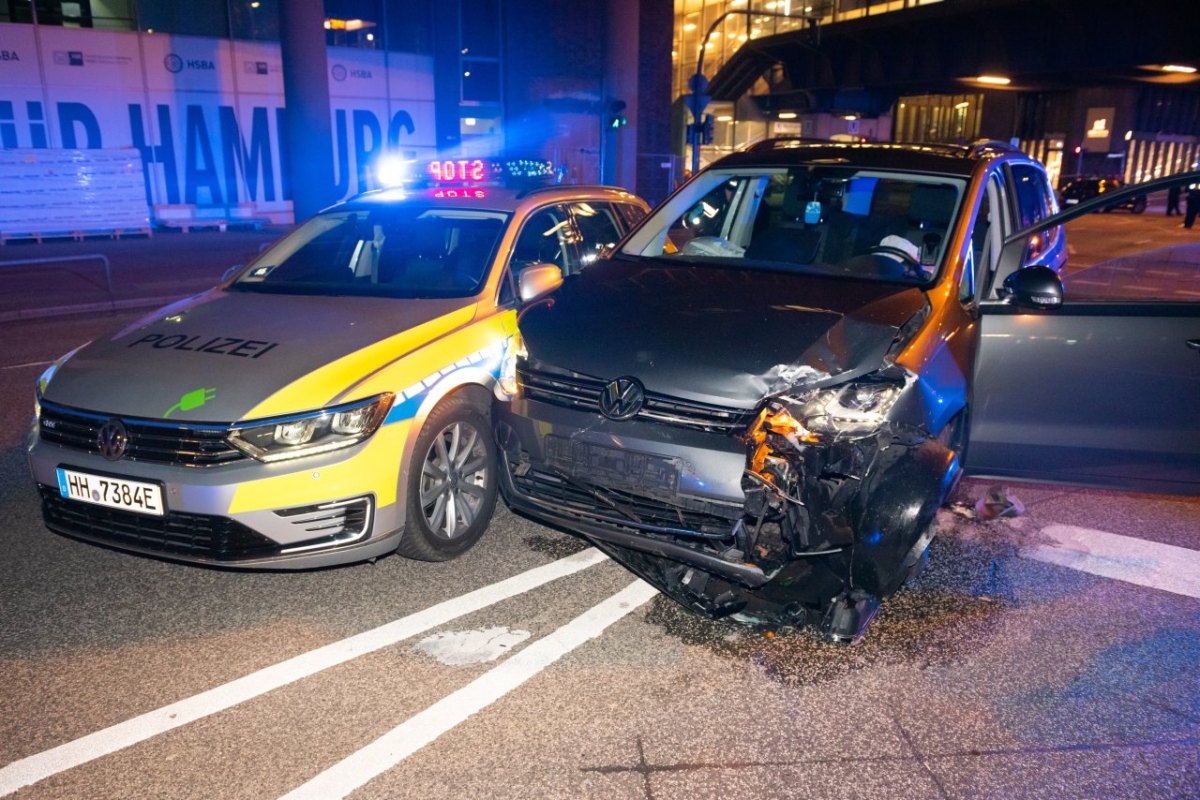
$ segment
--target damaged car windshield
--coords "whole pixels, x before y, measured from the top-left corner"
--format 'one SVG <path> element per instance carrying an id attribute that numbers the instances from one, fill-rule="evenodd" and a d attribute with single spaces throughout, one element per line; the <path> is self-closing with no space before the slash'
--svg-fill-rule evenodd
<path id="1" fill-rule="evenodd" d="M 702 174 L 661 208 L 628 242 L 623 253 L 686 262 L 723 264 L 875 280 L 924 283 L 935 277 L 945 256 L 950 231 L 966 182 L 948 176 L 863 170 L 837 165 L 732 171 L 713 170 Z"/>
<path id="2" fill-rule="evenodd" d="M 479 292 L 509 216 L 505 213 L 470 209 L 404 207 L 318 215 L 261 256 L 230 288 L 234 290 L 296 294 L 349 295 L 407 298 L 469 297 Z"/>

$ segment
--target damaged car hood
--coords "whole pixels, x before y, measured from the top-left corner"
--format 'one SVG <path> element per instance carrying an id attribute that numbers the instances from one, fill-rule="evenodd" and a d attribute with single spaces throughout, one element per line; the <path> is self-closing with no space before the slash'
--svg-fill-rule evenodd
<path id="1" fill-rule="evenodd" d="M 918 288 L 764 270 L 729 269 L 710 266 L 669 266 L 633 259 L 618 258 L 590 267 L 521 315 L 520 326 L 533 368 L 556 368 L 602 380 L 626 376 L 638 377 L 648 391 L 726 407 L 752 408 L 764 397 L 788 389 L 844 380 L 878 369 L 901 327 L 927 303 Z"/>
<path id="2" fill-rule="evenodd" d="M 42 392 L 47 401 L 89 411 L 140 418 L 232 423 L 246 418 L 259 404 L 279 390 L 305 378 L 314 384 L 310 403 L 296 412 L 321 407 L 349 388 L 347 383 L 405 354 L 429 339 L 413 329 L 423 325 L 447 330 L 472 319 L 474 305 L 461 299 L 427 300 L 263 294 L 214 290 L 159 310 L 113 335 L 95 340 L 75 353 L 56 371 Z M 335 361 L 347 367 L 336 374 L 317 371 Z"/>

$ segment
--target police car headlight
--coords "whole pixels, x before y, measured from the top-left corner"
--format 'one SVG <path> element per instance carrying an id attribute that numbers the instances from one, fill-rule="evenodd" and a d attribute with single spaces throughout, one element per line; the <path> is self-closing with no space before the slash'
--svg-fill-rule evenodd
<path id="1" fill-rule="evenodd" d="M 319 454 L 351 446 L 369 438 L 380 426 L 391 407 L 395 396 L 391 393 L 384 393 L 364 400 L 288 417 L 240 423 L 231 429 L 228 438 L 230 444 L 254 458 L 264 462 L 273 462 Z"/>

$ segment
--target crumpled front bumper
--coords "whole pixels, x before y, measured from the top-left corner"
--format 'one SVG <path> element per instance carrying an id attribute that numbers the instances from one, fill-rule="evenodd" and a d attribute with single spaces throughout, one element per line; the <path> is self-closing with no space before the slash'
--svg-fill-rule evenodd
<path id="1" fill-rule="evenodd" d="M 933 518 L 958 472 L 957 459 L 945 445 L 919 431 L 889 425 L 871 437 L 808 444 L 790 451 L 780 445 L 774 456 L 787 464 L 793 481 L 783 490 L 750 473 L 752 445 L 748 438 L 641 422 L 613 423 L 595 414 L 520 398 L 495 412 L 502 492 L 514 510 L 579 534 L 678 602 L 703 615 L 767 625 L 819 624 L 836 639 L 850 641 L 860 637 L 883 596 L 895 591 L 915 568 L 931 537 Z M 632 472 L 622 479 L 617 473 L 623 466 Z"/>

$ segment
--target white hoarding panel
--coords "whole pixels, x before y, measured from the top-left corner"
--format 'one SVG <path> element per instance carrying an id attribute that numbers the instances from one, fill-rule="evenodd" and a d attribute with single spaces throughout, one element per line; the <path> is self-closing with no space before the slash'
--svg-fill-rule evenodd
<path id="1" fill-rule="evenodd" d="M 40 86 L 41 80 L 38 67 L 36 46 L 33 27 L 28 25 L 0 23 L 0 86 Z"/>
<path id="2" fill-rule="evenodd" d="M 145 143 L 145 130 L 139 135 L 134 117 L 139 118 L 144 114 L 145 95 L 141 92 L 116 89 L 99 92 L 94 88 L 79 86 L 69 87 L 52 87 L 49 91 L 49 120 L 52 146 L 67 149 L 97 149 L 139 147 Z"/>
<path id="3" fill-rule="evenodd" d="M 143 84 L 137 33 L 40 26 L 42 60 L 47 86 L 87 86 L 105 90 L 142 90 Z"/>
<path id="4" fill-rule="evenodd" d="M 328 47 L 329 89 L 331 98 L 346 97 L 360 97 L 383 98 L 387 96 L 384 54 L 378 51 L 339 47 Z"/>
<path id="5" fill-rule="evenodd" d="M 231 41 L 208 38 L 156 34 L 144 36 L 143 41 L 147 85 L 150 91 L 205 91 L 233 93 L 237 89 L 233 77 L 233 51 Z"/>
<path id="6" fill-rule="evenodd" d="M 31 147 L 47 147 L 55 145 L 57 139 L 46 108 L 42 89 L 37 86 L 11 86 L 0 84 L 0 148 Z"/>
<path id="7" fill-rule="evenodd" d="M 400 53 L 387 53 L 389 94 L 392 99 L 434 101 L 433 60 L 431 56 Z"/>
<path id="8" fill-rule="evenodd" d="M 267 42 L 233 41 L 234 68 L 236 75 L 237 88 L 240 93 L 273 94 L 282 97 L 284 89 L 283 84 L 280 46 L 276 43 Z"/>
<path id="9" fill-rule="evenodd" d="M 267 96 L 241 95 L 238 100 L 236 138 L 227 111 L 221 134 L 223 165 L 233 167 L 232 173 L 226 173 L 225 195 L 231 205 L 251 203 L 259 213 L 278 214 L 289 211 L 289 204 L 284 200 L 283 181 L 283 166 L 278 156 L 281 131 L 279 125 L 282 118 L 282 102 L 275 97 Z"/>
<path id="10" fill-rule="evenodd" d="M 279 219 L 288 207 L 280 144 L 284 116 L 281 60 L 278 44 L 152 34 L 131 33 L 42 27 L 42 62 L 48 85 L 40 87 L 33 26 L 3 24 L 0 33 L 0 148 L 54 148 L 94 150 L 136 147 L 147 180 L 143 195 L 152 206 L 187 205 L 213 212 L 222 208 Z M 375 162 L 386 153 L 408 158 L 432 158 L 436 147 L 432 59 L 428 57 L 344 48 L 328 48 L 334 167 L 339 198 L 374 188 Z"/>
<path id="11" fill-rule="evenodd" d="M 236 97 L 203 92 L 152 93 L 156 151 L 151 158 L 151 173 L 155 179 L 155 203 L 227 207 L 281 196 L 280 179 L 278 106 L 271 102 L 253 101 L 246 105 L 238 105 Z"/>

